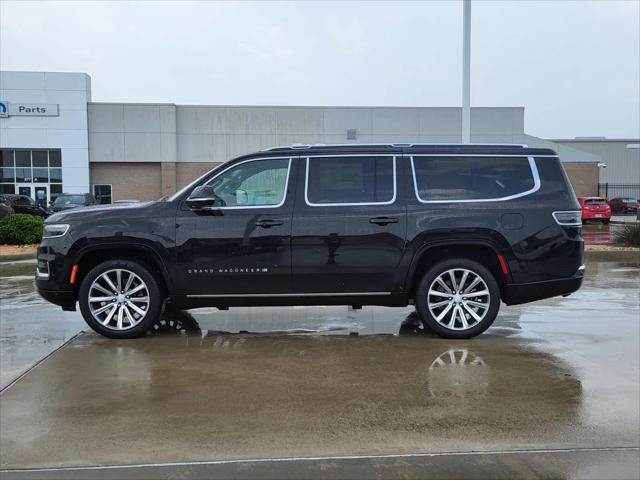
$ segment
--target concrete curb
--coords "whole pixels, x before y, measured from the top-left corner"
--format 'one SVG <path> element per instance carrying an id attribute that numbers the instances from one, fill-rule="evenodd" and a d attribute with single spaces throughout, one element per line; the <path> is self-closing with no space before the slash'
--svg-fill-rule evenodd
<path id="1" fill-rule="evenodd" d="M 585 253 L 585 259 L 588 260 L 613 261 L 631 261 L 640 263 L 640 250 L 613 250 L 591 251 L 586 250 Z"/>
<path id="2" fill-rule="evenodd" d="M 25 253 L 14 254 L 8 255 L 0 255 L 0 262 L 18 261 L 19 260 L 36 259 L 36 252 L 27 252 Z"/>

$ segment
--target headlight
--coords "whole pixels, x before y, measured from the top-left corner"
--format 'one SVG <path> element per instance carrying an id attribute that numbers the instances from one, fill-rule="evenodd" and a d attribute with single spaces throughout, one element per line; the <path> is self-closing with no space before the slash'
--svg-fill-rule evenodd
<path id="1" fill-rule="evenodd" d="M 65 235 L 69 229 L 69 224 L 45 224 L 43 231 L 43 238 L 50 238 L 61 237 Z"/>

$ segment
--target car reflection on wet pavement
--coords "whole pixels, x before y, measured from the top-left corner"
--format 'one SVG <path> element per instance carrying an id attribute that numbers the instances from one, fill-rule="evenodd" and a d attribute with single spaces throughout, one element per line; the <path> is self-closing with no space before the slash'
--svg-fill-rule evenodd
<path id="1" fill-rule="evenodd" d="M 32 262 L 0 265 L 2 383 L 6 387 L 0 398 L 0 445 L 2 468 L 146 464 L 211 460 L 354 455 L 566 449 L 633 449 L 639 447 L 639 265 L 635 262 L 588 262 L 584 288 L 569 297 L 503 308 L 492 329 L 472 340 L 453 341 L 438 338 L 420 328 L 412 308 L 364 307 L 361 311 L 340 307 L 235 308 L 225 312 L 211 309 L 167 313 L 159 330 L 178 334 L 153 334 L 139 340 L 108 340 L 88 331 L 76 336 L 85 326 L 78 312 L 64 312 L 39 300 L 32 291 Z M 64 343 L 53 355 L 15 382 L 15 378 Z M 627 477 L 634 465 L 616 472 Z"/>

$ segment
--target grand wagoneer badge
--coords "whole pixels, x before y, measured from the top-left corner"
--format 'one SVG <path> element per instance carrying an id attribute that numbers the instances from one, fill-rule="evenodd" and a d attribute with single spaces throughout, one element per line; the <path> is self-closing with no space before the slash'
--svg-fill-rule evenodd
<path id="1" fill-rule="evenodd" d="M 268 273 L 269 269 L 265 267 L 239 267 L 237 268 L 196 268 L 188 269 L 186 273 L 190 274 L 251 274 Z"/>

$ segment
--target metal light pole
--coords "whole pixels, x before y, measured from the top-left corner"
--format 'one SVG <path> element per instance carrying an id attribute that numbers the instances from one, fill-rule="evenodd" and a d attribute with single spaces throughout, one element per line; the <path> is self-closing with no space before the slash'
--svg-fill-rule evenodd
<path id="1" fill-rule="evenodd" d="M 471 26 L 471 0 L 463 0 L 463 68 L 462 91 L 462 143 L 471 143 L 470 114 L 470 70 Z"/>

